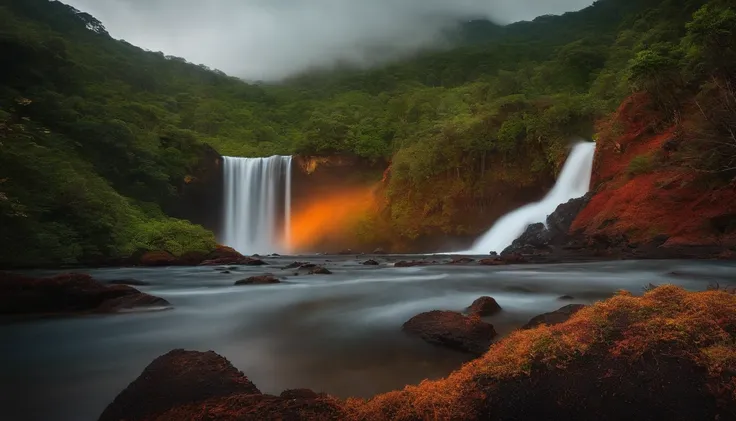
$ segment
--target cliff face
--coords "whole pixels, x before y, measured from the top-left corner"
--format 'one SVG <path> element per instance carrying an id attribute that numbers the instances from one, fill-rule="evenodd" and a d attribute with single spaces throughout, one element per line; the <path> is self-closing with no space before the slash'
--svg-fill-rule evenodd
<path id="1" fill-rule="evenodd" d="M 664 247 L 709 246 L 732 247 L 736 245 L 736 182 L 719 180 L 680 165 L 676 159 L 682 145 L 676 128 L 660 128 L 655 125 L 659 118 L 649 110 L 646 95 L 635 95 L 625 101 L 611 119 L 603 124 L 595 161 L 593 179 L 594 194 L 589 203 L 580 213 L 572 225 L 571 232 L 578 233 L 590 238 L 608 238 L 620 243 L 637 244 L 660 244 Z"/>

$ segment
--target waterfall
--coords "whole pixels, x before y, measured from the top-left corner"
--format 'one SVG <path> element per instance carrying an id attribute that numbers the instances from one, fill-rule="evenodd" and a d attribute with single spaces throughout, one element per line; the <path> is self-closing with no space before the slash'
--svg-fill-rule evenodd
<path id="1" fill-rule="evenodd" d="M 288 156 L 274 156 L 266 158 L 248 158 L 224 157 L 223 171 L 224 197 L 224 220 L 219 241 L 247 255 L 256 253 L 267 254 L 287 251 L 290 226 L 291 202 L 291 176 L 292 158 Z"/>
<path id="2" fill-rule="evenodd" d="M 523 233 L 528 225 L 541 222 L 546 222 L 546 218 L 561 204 L 565 203 L 572 199 L 584 196 L 589 191 L 595 148 L 595 143 L 583 142 L 575 145 L 572 150 L 553 189 L 546 195 L 542 201 L 526 205 L 502 217 L 481 237 L 476 241 L 471 250 L 463 253 L 470 254 L 487 254 L 493 251 L 501 252 Z"/>

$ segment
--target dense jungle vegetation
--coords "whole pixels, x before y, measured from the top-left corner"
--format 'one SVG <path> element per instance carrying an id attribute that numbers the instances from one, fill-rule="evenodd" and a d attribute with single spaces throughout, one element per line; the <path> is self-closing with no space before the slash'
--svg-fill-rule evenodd
<path id="1" fill-rule="evenodd" d="M 467 22 L 454 33 L 455 49 L 420 53 L 403 61 L 368 70 L 346 69 L 301 74 L 279 85 L 248 84 L 221 72 L 112 39 L 98 19 L 58 2 L 45 0 L 1 0 L 0 5 L 0 50 L 4 58 L 0 79 L 0 266 L 93 262 L 130 255 L 139 249 L 165 249 L 175 254 L 214 248 L 214 236 L 203 228 L 167 216 L 167 210 L 200 155 L 209 145 L 224 155 L 261 156 L 276 154 L 353 154 L 392 165 L 383 211 L 366 217 L 360 231 L 368 242 L 388 234 L 414 240 L 431 231 L 462 232 L 469 229 L 457 220 L 461 207 L 487 200 L 487 187 L 500 180 L 525 185 L 556 173 L 573 137 L 596 139 L 596 122 L 606 117 L 632 92 L 646 92 L 662 127 L 682 126 L 678 133 L 689 146 L 682 155 L 682 166 L 732 179 L 736 165 L 736 101 L 733 84 L 736 73 L 736 6 L 725 0 L 600 0 L 583 11 L 500 27 L 486 22 Z"/>

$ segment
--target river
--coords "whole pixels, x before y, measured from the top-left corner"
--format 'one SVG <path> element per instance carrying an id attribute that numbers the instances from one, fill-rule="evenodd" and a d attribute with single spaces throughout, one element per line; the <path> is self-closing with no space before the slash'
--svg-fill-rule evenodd
<path id="1" fill-rule="evenodd" d="M 607 298 L 621 288 L 640 295 L 647 284 L 675 283 L 691 290 L 705 290 L 709 284 L 736 285 L 736 262 L 689 261 L 624 261 L 496 267 L 444 265 L 395 269 L 385 260 L 398 261 L 398 256 L 380 257 L 381 267 L 364 266 L 354 257 L 300 257 L 313 263 L 323 263 L 335 274 L 293 276 L 293 271 L 278 269 L 296 259 L 292 257 L 267 258 L 268 268 L 240 267 L 226 275 L 210 267 L 122 268 L 84 270 L 101 281 L 132 278 L 152 284 L 138 289 L 169 300 L 174 310 L 82 317 L 0 324 L 0 403 L 8 420 L 69 421 L 95 420 L 109 402 L 156 357 L 175 348 L 218 351 L 240 369 L 265 393 L 279 394 L 283 389 L 304 387 L 338 396 L 369 396 L 429 378 L 443 377 L 462 364 L 467 357 L 405 336 L 401 331 L 401 324 L 420 312 L 439 309 L 461 311 L 481 295 L 493 296 L 503 308 L 503 312 L 487 319 L 502 336 L 525 323 L 532 317 L 570 303 L 590 303 Z M 281 285 L 233 287 L 235 280 L 267 272 L 287 277 Z M 572 295 L 575 301 L 559 301 L 561 295 Z M 28 274 L 41 275 L 56 273 L 35 271 Z"/>

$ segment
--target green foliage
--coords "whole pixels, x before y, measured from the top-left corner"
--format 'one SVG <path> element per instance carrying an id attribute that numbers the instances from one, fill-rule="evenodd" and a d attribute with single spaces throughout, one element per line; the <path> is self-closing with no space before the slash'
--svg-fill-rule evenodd
<path id="1" fill-rule="evenodd" d="M 703 138 L 729 145 L 734 129 L 733 77 L 736 72 L 736 12 L 726 0 L 600 0 L 580 12 L 544 17 L 503 27 L 474 21 L 451 35 L 458 48 L 421 53 L 410 59 L 367 70 L 347 69 L 303 74 L 280 85 L 247 84 L 221 72 L 112 39 L 98 20 L 61 3 L 44 0 L 4 1 L 0 7 L 0 49 L 5 57 L 14 57 L 0 67 L 0 211 L 3 254 L 9 262 L 76 262 L 123 256 L 138 248 L 164 248 L 173 253 L 212 248 L 212 235 L 199 227 L 165 217 L 166 206 L 177 198 L 178 187 L 209 144 L 223 155 L 262 156 L 277 154 L 351 154 L 374 161 L 391 161 L 392 172 L 385 190 L 388 207 L 381 222 L 369 217 L 361 225 L 361 235 L 367 238 L 372 226 L 388 227 L 407 239 L 433 232 L 466 232 L 461 216 L 470 207 L 488 204 L 487 191 L 500 182 L 529 187 L 556 174 L 572 140 L 593 138 L 595 120 L 612 112 L 631 91 L 646 91 L 673 121 L 692 108 L 686 100 L 695 97 L 702 111 L 689 134 L 694 141 L 686 150 L 695 156 L 709 155 L 707 168 L 732 168 L 724 147 L 703 144 Z M 648 166 L 637 158 L 631 170 L 637 173 Z M 705 92 L 717 93 L 717 100 L 706 99 Z M 16 259 L 13 250 L 24 250 L 22 259 Z"/>
<path id="2" fill-rule="evenodd" d="M 655 161 L 652 155 L 647 154 L 645 155 L 639 155 L 633 158 L 630 162 L 628 167 L 627 172 L 630 176 L 635 176 L 645 174 L 653 171 L 655 167 Z"/>

